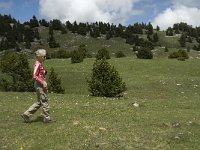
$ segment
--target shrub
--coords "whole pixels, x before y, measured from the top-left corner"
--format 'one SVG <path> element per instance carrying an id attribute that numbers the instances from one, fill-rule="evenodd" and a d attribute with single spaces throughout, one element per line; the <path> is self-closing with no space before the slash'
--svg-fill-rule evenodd
<path id="1" fill-rule="evenodd" d="M 107 48 L 104 48 L 100 49 L 97 53 L 96 58 L 97 60 L 104 59 L 110 59 L 110 55 L 108 50 L 105 49 Z"/>
<path id="2" fill-rule="evenodd" d="M 183 57 L 178 57 L 177 60 L 181 61 L 185 61 L 185 58 Z"/>
<path id="3" fill-rule="evenodd" d="M 180 59 L 184 59 L 182 58 L 186 59 L 190 58 L 189 57 L 186 51 L 184 50 L 179 50 L 178 52 L 174 52 L 169 55 L 168 58 L 176 58 L 183 57 Z"/>
<path id="4" fill-rule="evenodd" d="M 110 65 L 105 59 L 101 59 L 103 60 L 96 60 L 93 66 L 91 77 L 89 80 L 87 80 L 89 87 L 89 92 L 90 92 L 92 96 L 113 97 L 118 97 L 122 96 L 122 92 L 126 90 L 126 87 L 125 82 L 122 82 L 122 78 L 119 75 L 115 68 Z"/>
<path id="5" fill-rule="evenodd" d="M 79 51 L 79 50 L 75 50 L 71 52 L 71 63 L 78 63 L 83 62 L 84 57 L 82 52 Z"/>
<path id="6" fill-rule="evenodd" d="M 52 68 L 51 67 L 50 72 L 48 83 L 48 88 L 49 92 L 58 93 L 64 93 L 65 91 L 63 87 L 61 85 L 61 78 L 58 78 L 58 76 L 54 70 L 54 68 Z"/>
<path id="7" fill-rule="evenodd" d="M 168 47 L 165 47 L 165 52 L 169 52 Z"/>
<path id="8" fill-rule="evenodd" d="M 32 73 L 29 67 L 29 64 L 28 59 L 26 55 L 22 53 L 18 55 L 16 53 L 12 52 L 9 52 L 5 53 L 1 61 L 1 65 L 0 67 L 3 74 L 4 72 L 5 76 L 4 78 L 1 78 L 0 85 L 1 83 L 1 88 L 6 91 L 16 91 L 20 92 L 29 91 L 34 91 L 34 89 L 32 77 Z"/>
<path id="9" fill-rule="evenodd" d="M 153 54 L 149 48 L 144 47 L 140 47 L 137 54 L 136 53 L 137 58 L 142 59 L 152 59 L 153 58 Z"/>
<path id="10" fill-rule="evenodd" d="M 179 56 L 178 52 L 174 52 L 172 53 L 167 57 L 173 59 L 174 58 L 178 58 Z"/>
<path id="11" fill-rule="evenodd" d="M 121 51 L 119 51 L 115 54 L 116 58 L 126 57 L 124 53 Z"/>

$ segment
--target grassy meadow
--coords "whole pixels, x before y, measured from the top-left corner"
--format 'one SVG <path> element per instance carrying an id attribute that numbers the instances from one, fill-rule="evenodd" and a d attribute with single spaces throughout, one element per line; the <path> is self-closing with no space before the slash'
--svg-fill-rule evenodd
<path id="1" fill-rule="evenodd" d="M 90 74 L 95 58 L 85 59 L 83 63 L 75 64 L 71 64 L 70 59 L 55 59 L 47 60 L 44 64 L 48 71 L 52 66 L 62 79 L 62 83 L 67 93 L 59 94 L 49 93 L 51 109 L 51 116 L 56 122 L 49 124 L 44 124 L 41 119 L 41 113 L 40 109 L 32 118 L 32 123 L 28 124 L 23 123 L 20 114 L 28 108 L 31 104 L 35 102 L 36 97 L 35 93 L 0 92 L 0 116 L 1 120 L 0 125 L 0 149 L 11 150 L 69 150 L 154 150 L 189 150 L 200 149 L 200 102 L 200 60 L 195 58 L 184 61 L 181 61 L 164 58 L 155 58 L 151 60 L 141 60 L 131 56 L 124 58 L 110 58 L 109 63 L 115 67 L 128 87 L 121 99 L 114 98 L 94 97 L 89 96 L 86 80 Z M 33 66 L 33 60 L 31 60 L 29 65 Z M 133 104 L 139 104 L 138 108 Z"/>

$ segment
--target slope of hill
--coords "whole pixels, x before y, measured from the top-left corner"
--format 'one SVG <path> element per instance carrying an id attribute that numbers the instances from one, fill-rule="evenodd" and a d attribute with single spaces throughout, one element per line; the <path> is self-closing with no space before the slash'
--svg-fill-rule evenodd
<path id="1" fill-rule="evenodd" d="M 69 32 L 66 34 L 61 34 L 60 31 L 54 31 L 54 36 L 56 40 L 60 45 L 60 48 L 49 48 L 47 41 L 48 37 L 49 37 L 48 32 L 49 32 L 48 28 L 42 27 L 40 27 L 39 30 L 41 37 L 41 43 L 37 43 L 32 44 L 34 50 L 34 47 L 40 47 L 42 46 L 51 51 L 55 51 L 59 49 L 63 49 L 67 51 L 72 51 L 78 49 L 78 48 L 81 44 L 85 44 L 88 51 L 94 54 L 95 55 L 98 50 L 105 47 L 106 49 L 110 51 L 111 55 L 112 53 L 116 53 L 118 51 L 122 51 L 127 55 L 132 55 L 132 45 L 126 43 L 125 41 L 126 40 L 119 37 L 109 39 L 111 40 L 106 40 L 104 36 L 97 38 L 92 38 L 90 35 L 84 36 L 74 33 Z"/>

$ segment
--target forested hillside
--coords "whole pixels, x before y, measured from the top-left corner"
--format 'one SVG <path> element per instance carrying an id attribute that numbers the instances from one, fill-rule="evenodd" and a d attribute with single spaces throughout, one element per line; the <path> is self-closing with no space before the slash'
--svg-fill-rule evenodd
<path id="1" fill-rule="evenodd" d="M 99 49 L 104 48 L 108 49 L 112 54 L 116 53 L 117 51 L 121 51 L 126 54 L 131 54 L 139 49 L 144 48 L 150 50 L 156 49 L 159 47 L 163 47 L 181 49 L 193 50 L 200 51 L 200 27 L 193 27 L 184 23 L 176 23 L 173 27 L 169 27 L 166 31 L 160 31 L 159 26 L 154 29 L 151 23 L 146 24 L 144 23 L 135 23 L 131 25 L 125 26 L 121 24 L 116 25 L 114 24 L 100 22 L 88 23 L 83 23 L 71 22 L 67 21 L 63 23 L 59 20 L 55 19 L 50 21 L 43 20 L 38 20 L 34 15 L 28 22 L 21 23 L 9 15 L 0 15 L 0 51 L 7 51 L 5 50 L 13 49 L 18 52 L 23 51 L 32 52 L 36 49 L 41 47 L 48 49 L 49 57 L 55 57 L 62 58 L 70 57 L 70 52 L 77 49 L 83 44 L 87 50 L 92 57 Z M 59 56 L 57 53 L 59 50 Z"/>

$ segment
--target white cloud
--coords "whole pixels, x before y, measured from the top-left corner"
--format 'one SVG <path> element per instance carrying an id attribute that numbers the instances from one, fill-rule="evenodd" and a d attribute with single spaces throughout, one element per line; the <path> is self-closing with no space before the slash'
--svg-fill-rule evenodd
<path id="1" fill-rule="evenodd" d="M 58 19 L 64 22 L 68 20 L 71 22 L 75 21 L 75 20 L 79 22 L 94 22 L 99 21 L 117 23 L 122 23 L 122 24 L 127 22 L 130 16 L 136 15 L 139 13 L 137 10 L 133 10 L 133 5 L 140 0 L 86 0 L 39 0 L 40 10 L 40 15 L 44 17 L 50 19 Z"/>
<path id="2" fill-rule="evenodd" d="M 157 16 L 156 16 L 152 22 L 152 23 L 154 27 L 158 25 L 161 29 L 162 30 L 164 30 L 171 26 L 172 28 L 174 23 L 186 22 L 189 25 L 196 26 L 200 26 L 200 19 L 199 21 L 200 15 L 200 9 L 193 7 L 187 7 L 183 5 L 177 4 L 172 7 L 173 8 L 168 8 L 163 12 Z M 177 1 L 179 0 L 175 0 Z"/>

